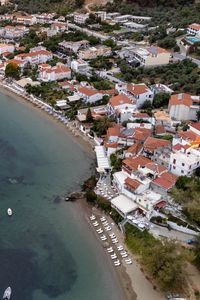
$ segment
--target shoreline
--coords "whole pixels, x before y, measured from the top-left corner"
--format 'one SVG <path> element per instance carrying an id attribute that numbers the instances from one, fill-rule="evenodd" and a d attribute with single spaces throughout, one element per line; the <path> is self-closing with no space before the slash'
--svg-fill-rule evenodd
<path id="1" fill-rule="evenodd" d="M 137 257 L 130 252 L 127 247 L 125 243 L 124 236 L 117 226 L 118 225 L 114 224 L 112 230 L 118 238 L 120 244 L 124 245 L 124 248 L 129 254 L 132 260 L 132 265 L 127 265 L 122 261 L 121 266 L 117 268 L 112 265 L 113 271 L 117 274 L 118 280 L 124 292 L 125 296 L 127 300 L 164 300 L 165 298 L 163 293 L 157 289 L 155 290 L 151 281 L 148 280 L 146 274 L 143 272 L 141 264 L 138 262 Z M 102 242 L 99 238 L 96 232 L 91 224 L 89 217 L 93 214 L 98 217 L 105 216 L 109 222 L 113 223 L 112 218 L 99 209 L 87 203 L 85 198 L 81 198 L 72 203 L 78 206 L 83 213 L 86 221 L 90 223 L 91 230 L 99 243 L 102 244 Z M 107 252 L 104 248 L 105 255 L 110 259 Z"/>
<path id="2" fill-rule="evenodd" d="M 124 293 L 123 300 L 160 300 L 165 299 L 159 292 L 153 289 L 152 283 L 147 280 L 144 273 L 141 270 L 141 266 L 137 262 L 132 254 L 129 255 L 132 257 L 133 263 L 131 267 L 123 264 L 118 268 L 114 267 L 110 262 L 110 268 L 113 275 L 118 280 L 119 286 L 120 294 Z M 95 153 L 92 146 L 91 141 L 79 132 L 78 136 L 73 133 L 73 127 L 70 131 L 70 127 L 56 119 L 38 106 L 30 101 L 28 101 L 28 97 L 21 95 L 17 91 L 16 93 L 7 86 L 0 81 L 0 93 L 10 97 L 26 105 L 31 109 L 36 111 L 41 114 L 41 117 L 44 117 L 52 121 L 63 130 L 67 136 L 70 136 L 76 144 L 78 144 L 83 150 L 86 153 L 94 159 L 95 157 Z M 86 222 L 88 223 L 89 217 L 94 211 L 98 215 L 105 215 L 102 211 L 91 206 L 85 201 L 87 200 L 81 201 L 79 200 L 75 202 L 78 207 L 79 212 L 81 211 Z M 124 241 L 124 237 L 118 228 L 116 224 L 113 230 L 119 238 L 121 244 L 123 244 L 125 248 L 127 248 Z M 94 237 L 97 241 L 97 242 L 101 242 L 97 236 L 95 231 L 91 228 L 89 228 L 93 231 Z M 105 251 L 105 256 L 110 259 L 106 253 Z M 109 217 L 106 214 L 107 219 Z"/>

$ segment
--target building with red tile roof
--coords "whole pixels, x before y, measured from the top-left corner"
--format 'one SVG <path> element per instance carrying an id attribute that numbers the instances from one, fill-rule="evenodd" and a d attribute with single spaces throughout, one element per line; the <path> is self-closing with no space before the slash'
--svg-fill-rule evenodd
<path id="1" fill-rule="evenodd" d="M 104 95 L 101 91 L 91 88 L 85 87 L 80 87 L 78 91 L 78 95 L 86 102 L 93 103 L 97 101 L 102 99 Z"/>
<path id="2" fill-rule="evenodd" d="M 155 154 L 153 153 L 160 148 L 171 147 L 171 141 L 167 140 L 160 139 L 152 137 L 148 137 L 145 142 L 144 145 L 144 151 L 149 154 L 151 155 Z"/>
<path id="3" fill-rule="evenodd" d="M 126 150 L 125 156 L 126 158 L 130 157 L 134 157 L 138 155 L 140 152 L 141 154 L 142 148 L 143 148 L 141 144 L 137 143 L 134 144 Z"/>
<path id="4" fill-rule="evenodd" d="M 200 97 L 198 96 L 191 96 L 190 94 L 184 93 L 178 93 L 180 94 L 175 94 L 170 97 L 169 104 L 168 103 L 169 114 L 172 119 L 182 121 L 192 120 L 196 120 L 197 118 L 197 112 L 199 109 L 200 101 Z"/>
<path id="5" fill-rule="evenodd" d="M 194 123 L 193 121 L 193 123 L 189 125 L 189 127 L 190 131 L 191 131 L 200 136 L 200 122 L 196 122 Z"/>
<path id="6" fill-rule="evenodd" d="M 190 24 L 187 29 L 187 33 L 190 35 L 199 35 L 200 33 L 200 24 L 196 23 L 192 23 L 194 24 Z"/>
<path id="7" fill-rule="evenodd" d="M 143 106 L 144 102 L 148 100 L 148 101 L 152 102 L 153 100 L 153 93 L 150 88 L 148 88 L 144 83 L 138 84 L 134 84 L 132 83 L 127 85 L 127 89 L 128 93 L 130 93 L 136 100 L 136 104 L 137 108 L 141 108 Z"/>
<path id="8" fill-rule="evenodd" d="M 55 67 L 54 65 L 53 67 L 47 64 L 43 64 L 39 65 L 39 79 L 46 82 L 55 81 L 65 79 L 70 79 L 71 77 L 71 69 L 67 66 L 61 63 L 57 63 Z"/>
<path id="9" fill-rule="evenodd" d="M 154 190 L 158 192 L 167 192 L 174 187 L 178 178 L 177 176 L 169 172 L 164 172 L 166 173 L 163 173 L 152 181 L 151 186 L 153 189 Z"/>

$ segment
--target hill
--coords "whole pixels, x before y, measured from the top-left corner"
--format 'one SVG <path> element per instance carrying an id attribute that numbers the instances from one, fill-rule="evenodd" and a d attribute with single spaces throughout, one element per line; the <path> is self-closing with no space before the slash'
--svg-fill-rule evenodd
<path id="1" fill-rule="evenodd" d="M 13 3 L 18 5 L 17 6 L 17 10 L 20 11 L 25 11 L 28 13 L 47 12 L 57 12 L 61 14 L 65 14 L 73 10 L 82 6 L 84 2 L 84 0 L 35 0 L 14 0 Z"/>

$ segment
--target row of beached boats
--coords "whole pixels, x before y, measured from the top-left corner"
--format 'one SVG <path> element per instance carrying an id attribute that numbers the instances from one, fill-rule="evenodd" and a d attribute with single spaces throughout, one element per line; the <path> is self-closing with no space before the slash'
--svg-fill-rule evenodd
<path id="1" fill-rule="evenodd" d="M 100 239 L 103 241 L 107 241 L 109 238 L 112 242 L 113 246 L 109 246 L 107 247 L 107 251 L 110 255 L 110 256 L 113 261 L 115 267 L 122 265 L 118 256 L 119 255 L 121 259 L 124 259 L 125 263 L 128 265 L 132 264 L 132 259 L 128 257 L 128 254 L 126 250 L 125 252 L 123 245 L 117 245 L 118 243 L 119 242 L 117 237 L 114 232 L 110 232 L 112 229 L 106 218 L 103 215 L 100 219 L 100 222 L 98 222 L 95 215 L 91 215 L 90 217 L 90 221 L 91 221 L 93 226 L 95 227 L 99 227 L 96 230 L 97 233 L 100 234 Z M 117 254 L 115 251 L 119 252 L 118 253 L 118 255 Z M 105 231 L 106 234 L 104 234 L 104 229 Z M 116 249 L 112 248 L 115 246 Z"/>

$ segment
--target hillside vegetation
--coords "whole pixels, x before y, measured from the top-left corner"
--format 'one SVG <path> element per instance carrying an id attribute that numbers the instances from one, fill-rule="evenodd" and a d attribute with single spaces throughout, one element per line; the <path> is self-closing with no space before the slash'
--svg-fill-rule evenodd
<path id="1" fill-rule="evenodd" d="M 71 11 L 82 6 L 84 2 L 84 0 L 41 0 L 43 1 L 37 0 L 14 0 L 14 3 L 18 5 L 18 10 L 26 11 L 28 13 L 47 12 L 56 12 L 62 14 L 66 14 Z"/>

